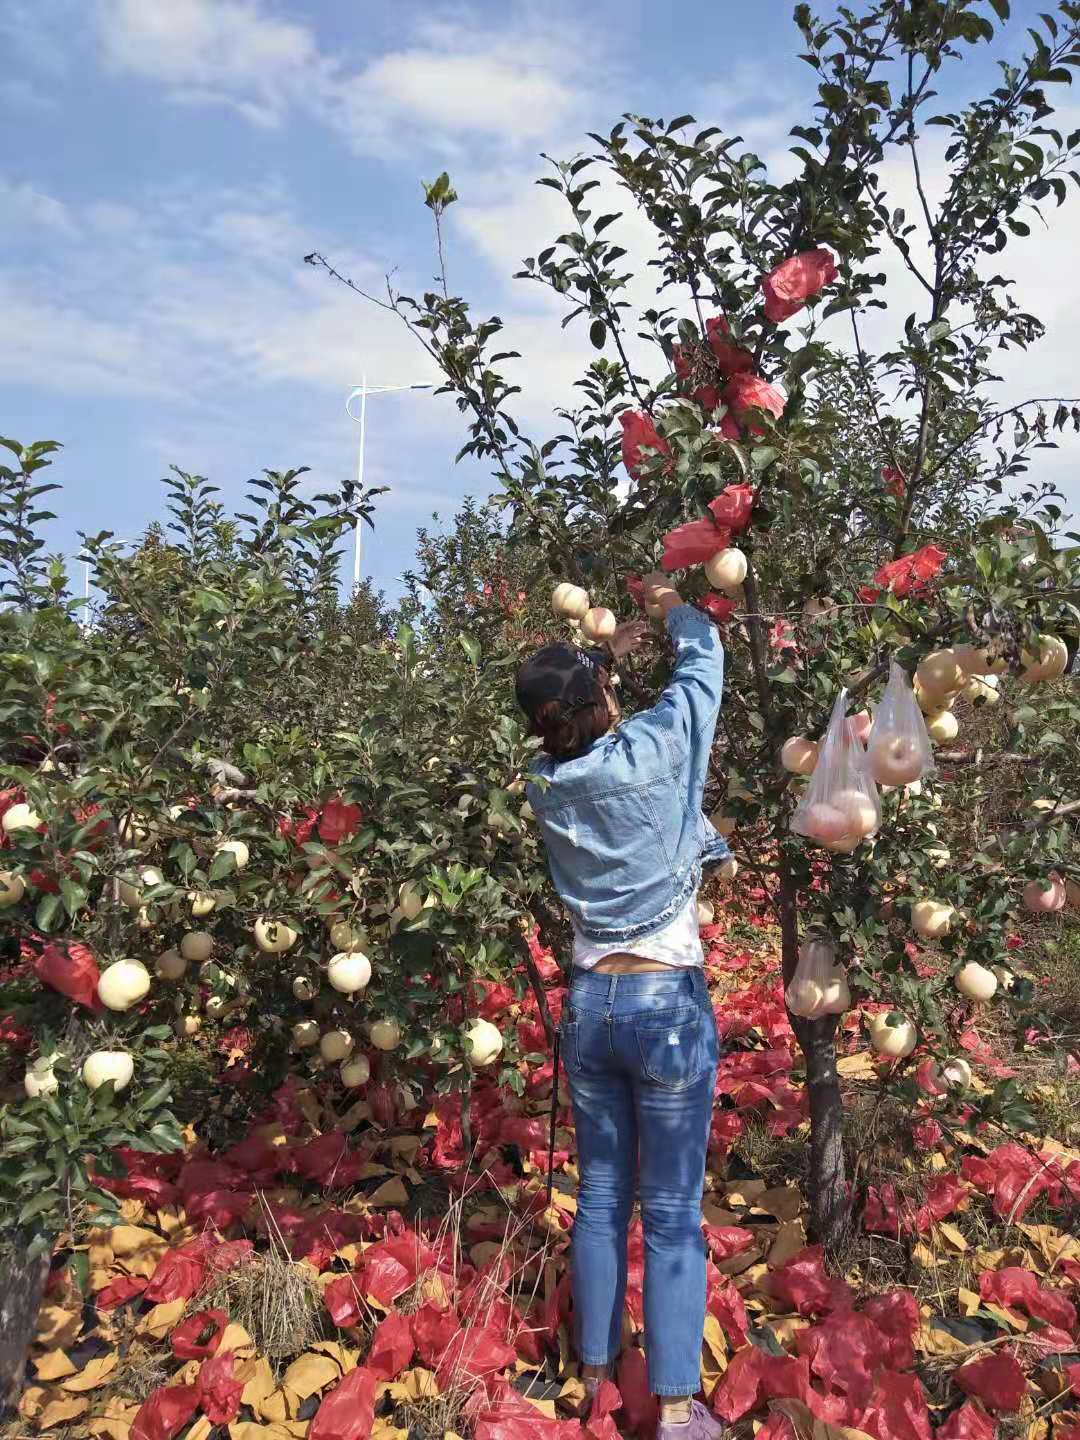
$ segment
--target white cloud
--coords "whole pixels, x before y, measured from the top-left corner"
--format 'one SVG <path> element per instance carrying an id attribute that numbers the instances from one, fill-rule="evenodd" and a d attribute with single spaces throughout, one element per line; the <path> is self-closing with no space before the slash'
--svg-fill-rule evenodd
<path id="1" fill-rule="evenodd" d="M 494 20 L 455 12 L 451 18 L 416 18 L 398 44 L 359 67 L 322 51 L 310 26 L 273 15 L 260 0 L 96 0 L 96 33 L 101 60 L 109 71 L 155 82 L 174 103 L 228 105 L 256 125 L 276 125 L 292 107 L 305 110 L 337 130 L 357 152 L 391 153 L 406 148 L 446 157 L 468 157 L 468 146 L 479 140 L 501 150 L 536 144 L 561 128 L 598 86 L 595 44 L 590 72 L 583 70 L 583 36 L 576 25 L 546 14 L 541 22 L 526 6 Z"/>
<path id="2" fill-rule="evenodd" d="M 4 214 L 9 223 L 73 234 L 74 230 L 67 205 L 26 182 L 9 182 L 0 177 L 0 213 Z"/>
<path id="3" fill-rule="evenodd" d="M 228 103 L 256 124 L 278 124 L 288 107 L 324 69 L 313 33 L 306 26 L 269 15 L 253 0 L 99 0 L 96 14 L 101 57 L 108 69 L 164 84 L 173 99 L 195 104 Z"/>
<path id="4" fill-rule="evenodd" d="M 427 148 L 450 154 L 462 154 L 461 144 L 479 133 L 507 148 L 526 143 L 537 143 L 559 126 L 576 105 L 575 93 L 551 66 L 518 58 L 519 47 L 488 43 L 475 48 L 466 40 L 459 48 L 441 50 L 412 48 L 385 54 L 353 78 L 341 82 L 338 122 L 356 148 L 396 146 L 414 141 L 419 131 Z"/>
<path id="5" fill-rule="evenodd" d="M 424 354 L 397 319 L 351 295 L 302 264 L 304 229 L 276 190 L 214 191 L 176 187 L 146 196 L 140 205 L 68 207 L 27 185 L 14 192 L 49 216 L 62 216 L 43 255 L 38 244 L 0 267 L 0 282 L 21 346 L 0 348 L 0 376 L 13 381 L 33 380 L 59 391 L 168 396 L 195 413 L 227 412 L 230 396 L 273 385 L 297 385 L 332 395 L 338 408 L 365 360 L 378 355 L 382 381 L 428 379 Z M 362 256 L 342 251 L 340 263 L 362 283 L 379 287 L 381 270 Z M 124 239 L 124 264 L 116 263 L 117 235 Z"/>

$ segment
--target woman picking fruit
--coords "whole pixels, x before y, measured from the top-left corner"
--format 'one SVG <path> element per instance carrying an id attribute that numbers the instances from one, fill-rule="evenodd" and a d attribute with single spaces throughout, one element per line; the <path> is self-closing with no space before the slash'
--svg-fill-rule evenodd
<path id="1" fill-rule="evenodd" d="M 716 1026 L 704 980 L 696 901 L 703 866 L 728 859 L 728 846 L 701 813 L 703 792 L 722 693 L 723 647 L 710 620 L 682 600 L 662 574 L 646 579 L 646 609 L 662 618 L 677 652 L 673 677 L 654 707 L 622 721 L 605 654 L 559 643 L 538 651 L 517 672 L 517 699 L 544 745 L 527 792 L 545 842 L 552 880 L 575 927 L 574 974 L 561 1023 L 561 1044 L 575 1115 L 581 1178 L 573 1240 L 572 1271 L 578 1350 L 591 1396 L 619 1354 L 627 1275 L 627 1236 L 637 1184 L 645 1238 L 645 1339 L 650 1385 L 661 1401 L 659 1439 L 714 1440 L 724 1429 L 696 1399 L 706 1300 L 706 1260 L 700 1208 L 719 1046 Z M 642 644 L 644 622 L 619 626 L 607 641 L 616 659 Z"/>

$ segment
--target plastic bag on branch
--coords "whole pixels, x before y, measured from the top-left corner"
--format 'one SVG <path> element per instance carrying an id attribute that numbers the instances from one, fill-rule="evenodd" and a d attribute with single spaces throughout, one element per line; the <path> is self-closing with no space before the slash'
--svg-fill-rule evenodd
<path id="1" fill-rule="evenodd" d="M 837 964 L 835 947 L 830 939 L 821 932 L 807 935 L 800 947 L 796 971 L 785 992 L 787 1007 L 792 1014 L 811 1021 L 830 1014 L 841 1015 L 850 1007 L 850 992 L 844 970 Z"/>
<path id="2" fill-rule="evenodd" d="M 792 830 L 836 852 L 850 851 L 879 828 L 881 818 L 880 800 L 876 786 L 867 769 L 865 750 L 846 720 L 847 690 L 843 688 L 837 697 L 816 766 L 792 820 Z"/>
<path id="3" fill-rule="evenodd" d="M 924 719 L 906 672 L 895 661 L 891 663 L 889 680 L 880 703 L 876 708 L 867 749 L 867 759 L 871 776 L 882 785 L 897 787 L 911 784 L 935 770 L 932 750 Z"/>

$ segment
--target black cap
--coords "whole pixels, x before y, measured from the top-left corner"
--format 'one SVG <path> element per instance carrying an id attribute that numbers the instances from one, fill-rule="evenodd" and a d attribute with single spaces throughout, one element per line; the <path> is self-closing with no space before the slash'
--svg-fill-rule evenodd
<path id="1" fill-rule="evenodd" d="M 600 680 L 600 672 L 608 668 L 609 660 L 605 651 L 584 649 L 563 642 L 546 646 L 529 657 L 517 671 L 515 688 L 518 704 L 531 718 L 544 703 L 559 700 L 569 713 L 596 701 L 596 686 Z"/>

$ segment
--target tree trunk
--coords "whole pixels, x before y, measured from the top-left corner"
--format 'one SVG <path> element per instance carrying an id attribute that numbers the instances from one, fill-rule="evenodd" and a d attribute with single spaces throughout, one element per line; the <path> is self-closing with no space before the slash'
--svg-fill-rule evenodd
<path id="1" fill-rule="evenodd" d="M 26 1258 L 28 1236 L 10 1237 L 0 1246 L 0 1418 L 16 1402 L 23 1388 L 27 1356 L 50 1267 L 50 1258 L 47 1252 L 30 1260 Z"/>
<path id="2" fill-rule="evenodd" d="M 816 1242 L 829 1246 L 837 1245 L 843 1234 L 849 1213 L 843 1144 L 844 1114 L 836 1064 L 835 1041 L 838 1018 L 832 1015 L 813 1022 L 789 1016 L 805 1059 L 810 1111 L 811 1144 L 810 1165 L 810 1235 Z M 799 937 L 798 896 L 796 881 L 782 858 L 778 899 L 781 921 L 783 982 L 786 987 L 794 976 L 798 961 Z"/>
<path id="3" fill-rule="evenodd" d="M 845 1160 L 843 1146 L 844 1113 L 836 1064 L 835 1041 L 837 1017 L 831 1016 L 812 1022 L 804 1022 L 800 1039 L 806 1061 L 810 1108 L 811 1142 L 810 1172 L 811 1178 L 811 1235 L 820 1243 L 834 1247 L 845 1231 L 849 1207 L 845 1179 Z"/>

